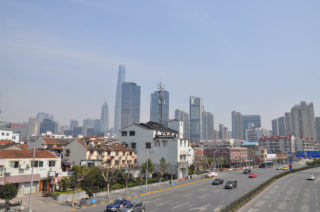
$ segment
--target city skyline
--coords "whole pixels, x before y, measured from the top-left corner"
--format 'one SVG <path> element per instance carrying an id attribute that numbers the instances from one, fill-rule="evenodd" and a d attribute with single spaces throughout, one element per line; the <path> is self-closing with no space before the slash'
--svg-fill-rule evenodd
<path id="1" fill-rule="evenodd" d="M 124 64 L 127 68 L 127 77 L 141 86 L 141 123 L 149 120 L 150 97 L 160 80 L 170 92 L 170 118 L 173 118 L 175 109 L 188 110 L 188 100 L 190 96 L 201 96 L 206 110 L 214 113 L 216 127 L 221 123 L 231 129 L 230 111 L 239 111 L 243 114 L 260 114 L 263 128 L 271 129 L 271 120 L 282 115 L 298 101 L 314 102 L 315 117 L 320 115 L 319 85 L 316 79 L 320 78 L 318 55 L 320 38 L 317 26 L 319 3 L 307 4 L 296 1 L 286 1 L 274 3 L 234 2 L 232 7 L 226 3 L 192 2 L 181 4 L 177 2 L 147 3 L 143 6 L 130 3 L 124 9 L 121 3 L 97 3 L 66 1 L 66 8 L 75 8 L 61 10 L 55 3 L 28 1 L 29 2 L 7 1 L 0 3 L 0 25 L 3 31 L 0 35 L 1 105 L 0 121 L 28 122 L 29 117 L 35 117 L 36 113 L 43 111 L 53 115 L 61 125 L 67 125 L 72 118 L 81 122 L 87 118 L 99 117 L 101 102 L 107 100 L 110 110 L 110 128 L 114 122 L 114 112 L 117 71 L 118 64 Z M 305 86 L 294 86 L 303 81 Z M 69 15 L 77 18 L 70 20 Z M 240 22 L 242 29 L 237 28 Z"/>

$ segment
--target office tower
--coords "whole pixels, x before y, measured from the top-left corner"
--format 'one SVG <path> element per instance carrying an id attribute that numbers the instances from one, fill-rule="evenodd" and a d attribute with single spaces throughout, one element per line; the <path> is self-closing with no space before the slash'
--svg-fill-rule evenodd
<path id="1" fill-rule="evenodd" d="M 189 103 L 190 117 L 190 140 L 194 142 L 200 142 L 202 133 L 202 119 L 203 105 L 202 98 L 200 97 L 195 97 L 191 96 L 190 99 Z"/>
<path id="2" fill-rule="evenodd" d="M 184 130 L 184 136 L 183 134 L 184 139 L 186 139 L 190 140 L 190 120 L 189 113 L 176 109 L 175 112 L 175 118 L 176 120 L 183 121 L 184 128 L 183 132 Z"/>
<path id="3" fill-rule="evenodd" d="M 320 117 L 316 117 L 315 119 L 315 123 L 316 135 L 316 141 L 319 142 L 320 142 Z"/>
<path id="4" fill-rule="evenodd" d="M 284 116 L 277 119 L 278 124 L 277 122 L 278 126 L 278 136 L 286 136 L 285 132 L 286 130 L 285 122 L 285 118 Z"/>
<path id="5" fill-rule="evenodd" d="M 127 127 L 128 126 L 134 123 L 139 123 L 140 121 L 140 103 L 141 87 L 136 84 L 137 83 L 131 82 L 123 82 L 122 85 L 121 92 L 122 90 L 121 97 L 121 128 Z"/>
<path id="6" fill-rule="evenodd" d="M 75 138 L 79 137 L 80 135 L 84 135 L 84 132 L 83 127 L 74 127 L 73 129 L 72 136 Z"/>
<path id="7" fill-rule="evenodd" d="M 71 131 L 74 127 L 78 127 L 78 121 L 74 120 L 70 120 L 70 129 Z"/>
<path id="8" fill-rule="evenodd" d="M 277 119 L 273 119 L 272 122 L 272 136 L 278 136 L 279 132 L 278 127 L 278 120 Z"/>
<path id="9" fill-rule="evenodd" d="M 243 135 L 245 139 L 245 133 L 248 128 L 249 130 L 249 125 L 250 127 L 252 123 L 254 127 L 261 127 L 261 119 L 260 115 L 242 115 L 242 125 Z"/>
<path id="10" fill-rule="evenodd" d="M 160 84 L 159 90 L 151 94 L 150 111 L 150 120 L 154 122 L 162 123 L 163 125 L 167 127 L 168 126 L 169 114 L 169 92 L 163 89 Z"/>
<path id="11" fill-rule="evenodd" d="M 101 116 L 101 120 L 100 125 L 101 123 L 101 129 L 98 131 L 104 132 L 106 134 L 108 132 L 109 128 L 109 111 L 107 102 L 105 102 L 102 106 Z"/>
<path id="12" fill-rule="evenodd" d="M 57 132 L 58 126 L 57 122 L 54 121 L 50 119 L 43 119 L 43 120 L 40 125 L 40 133 L 45 133 L 50 131 L 50 132 L 54 134 L 55 133 Z"/>
<path id="13" fill-rule="evenodd" d="M 38 119 L 31 117 L 30 117 L 28 121 L 28 134 L 27 136 L 29 137 L 34 136 L 38 136 L 39 134 L 39 126 Z"/>
<path id="14" fill-rule="evenodd" d="M 292 133 L 292 123 L 291 114 L 288 112 L 286 112 L 285 115 L 285 135 L 291 135 Z"/>
<path id="15" fill-rule="evenodd" d="M 229 139 L 229 135 L 228 128 L 226 127 L 222 124 L 220 124 L 219 127 L 219 134 L 218 132 L 219 136 L 218 135 L 219 139 Z"/>
<path id="16" fill-rule="evenodd" d="M 242 139 L 244 138 L 243 129 L 242 123 L 243 125 L 242 114 L 240 112 L 232 111 L 231 116 L 232 114 L 232 138 L 237 139 Z"/>
<path id="17" fill-rule="evenodd" d="M 291 109 L 292 127 L 293 135 L 297 137 L 300 137 L 311 138 L 315 139 L 315 122 L 314 113 L 313 102 L 308 105 L 303 100 L 300 104 L 296 105 Z"/>
<path id="18" fill-rule="evenodd" d="M 43 112 L 40 112 L 36 114 L 36 118 L 38 119 L 39 126 L 43 120 L 46 119 L 53 120 L 53 115 L 48 114 Z"/>
<path id="19" fill-rule="evenodd" d="M 214 119 L 213 114 L 209 112 L 203 111 L 202 114 L 202 134 L 201 139 L 204 140 L 213 140 L 214 138 Z"/>
<path id="20" fill-rule="evenodd" d="M 100 132 L 101 128 L 101 120 L 99 119 L 87 119 L 83 120 L 83 126 L 85 129 L 92 128 L 90 129 L 95 129 L 96 132 Z M 86 132 L 85 130 L 84 132 Z"/>
<path id="21" fill-rule="evenodd" d="M 122 96 L 121 98 L 122 92 L 122 82 L 126 81 L 125 80 L 125 77 L 126 67 L 122 65 L 119 65 L 118 78 L 117 83 L 116 94 L 115 105 L 114 122 L 114 132 L 117 133 L 121 126 L 121 106 Z"/>

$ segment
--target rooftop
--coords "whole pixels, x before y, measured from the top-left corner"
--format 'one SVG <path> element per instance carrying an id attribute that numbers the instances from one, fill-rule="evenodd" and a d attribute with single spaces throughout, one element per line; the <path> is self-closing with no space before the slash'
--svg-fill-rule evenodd
<path id="1" fill-rule="evenodd" d="M 28 158 L 33 158 L 33 150 L 3 150 L 1 151 L 0 152 L 0 159 L 4 159 L 13 158 L 17 159 Z M 55 155 L 46 150 L 35 150 L 35 158 L 57 158 Z"/>

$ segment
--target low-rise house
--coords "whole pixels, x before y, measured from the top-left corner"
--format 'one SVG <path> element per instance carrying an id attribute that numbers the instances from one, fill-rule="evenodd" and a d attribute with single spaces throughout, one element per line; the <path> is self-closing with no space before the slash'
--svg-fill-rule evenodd
<path id="1" fill-rule="evenodd" d="M 125 143 L 133 149 L 137 155 L 137 163 L 142 164 L 146 162 L 147 158 L 150 158 L 155 166 L 156 170 L 159 169 L 160 161 L 162 157 L 165 158 L 167 163 L 170 164 L 171 169 L 175 169 L 173 173 L 177 174 L 178 178 L 187 177 L 188 173 L 188 165 L 192 165 L 194 157 L 194 152 L 189 141 L 183 138 L 183 121 L 173 120 L 169 122 L 169 128 L 155 122 L 142 123 L 138 124 L 133 124 L 120 130 L 119 140 Z"/>
<path id="2" fill-rule="evenodd" d="M 12 132 L 14 131 L 4 130 L 0 130 L 0 140 L 11 140 L 16 143 L 18 143 L 20 139 L 20 135 L 16 133 Z"/>
<path id="3" fill-rule="evenodd" d="M 111 168 L 124 168 L 136 165 L 135 164 L 136 156 L 133 149 L 128 148 L 125 144 L 118 142 L 105 142 L 107 143 L 99 142 L 95 142 L 91 140 L 83 140 L 79 139 L 73 141 L 64 148 L 63 155 L 64 164 L 69 165 L 102 165 L 107 166 Z"/>
<path id="4" fill-rule="evenodd" d="M 33 164 L 33 182 L 32 193 L 44 191 L 53 190 L 57 185 L 56 183 L 60 177 L 66 176 L 66 173 L 63 173 L 61 167 L 61 159 L 50 152 L 45 150 L 35 150 L 35 156 L 34 163 L 32 163 L 33 159 L 33 150 L 0 150 L 0 185 L 3 185 L 7 183 L 12 183 L 17 186 L 19 195 L 26 194 L 30 193 L 30 184 L 31 178 L 32 166 Z"/>
<path id="5" fill-rule="evenodd" d="M 45 149 L 50 151 L 58 155 L 60 155 L 63 151 L 64 147 L 69 143 L 69 140 L 65 139 L 60 139 L 44 137 L 37 137 L 31 144 L 31 145 L 35 145 L 35 148 L 40 149 Z"/>
<path id="6" fill-rule="evenodd" d="M 227 165 L 228 164 L 238 166 L 242 166 L 247 164 L 248 160 L 248 153 L 247 148 L 239 147 L 221 147 L 223 148 L 215 147 L 205 147 L 204 151 L 204 155 L 208 158 L 212 158 L 217 160 L 219 164 L 223 163 L 223 165 Z"/>

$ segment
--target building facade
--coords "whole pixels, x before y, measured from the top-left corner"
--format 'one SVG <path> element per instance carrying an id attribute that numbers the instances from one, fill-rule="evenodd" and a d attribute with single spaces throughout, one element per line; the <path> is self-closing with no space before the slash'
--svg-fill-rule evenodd
<path id="1" fill-rule="evenodd" d="M 135 123 L 139 123 L 140 121 L 140 103 L 141 87 L 136 84 L 137 83 L 129 82 L 124 82 L 122 83 L 121 106 L 121 128 L 123 128 Z"/>
<path id="2" fill-rule="evenodd" d="M 165 90 L 158 90 L 151 94 L 150 111 L 150 121 L 157 122 L 162 124 L 167 127 L 168 126 L 169 116 L 169 92 Z"/>
<path id="3" fill-rule="evenodd" d="M 237 139 L 243 139 L 244 137 L 243 131 L 243 127 L 242 122 L 243 124 L 242 114 L 240 112 L 232 111 L 231 115 L 232 117 L 232 138 Z"/>
<path id="4" fill-rule="evenodd" d="M 316 136 L 316 140 L 319 144 L 320 142 L 320 117 L 316 117 L 315 120 L 315 126 Z"/>
<path id="5" fill-rule="evenodd" d="M 246 140 L 250 142 L 258 142 L 261 137 L 268 137 L 272 136 L 272 132 L 269 130 L 259 127 L 252 127 L 246 130 L 246 132 L 247 137 Z"/>
<path id="6" fill-rule="evenodd" d="M 20 135 L 16 133 L 12 132 L 14 131 L 0 130 L 0 140 L 10 140 L 16 143 L 18 143 L 20 140 Z"/>
<path id="7" fill-rule="evenodd" d="M 242 125 L 243 135 L 243 139 L 245 139 L 245 134 L 246 130 L 250 128 L 253 124 L 254 127 L 261 127 L 261 119 L 260 115 L 242 115 Z"/>
<path id="8" fill-rule="evenodd" d="M 183 121 L 184 129 L 183 138 L 189 140 L 190 140 L 190 118 L 189 113 L 176 109 L 175 112 L 175 119 L 181 121 Z"/>
<path id="9" fill-rule="evenodd" d="M 202 114 L 202 134 L 201 139 L 204 140 L 213 140 L 214 138 L 214 118 L 213 114 L 209 112 L 203 111 Z"/>
<path id="10" fill-rule="evenodd" d="M 100 123 L 100 129 L 99 131 L 104 133 L 105 135 L 108 132 L 109 128 L 109 108 L 107 102 L 105 102 L 102 106 L 101 112 Z"/>

